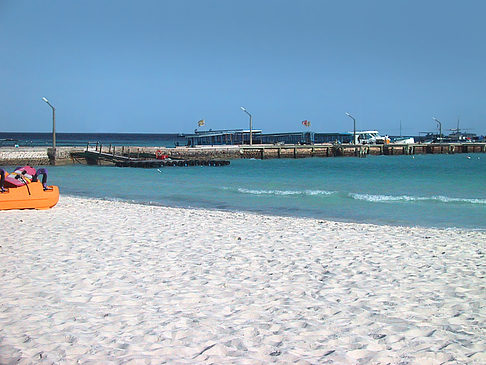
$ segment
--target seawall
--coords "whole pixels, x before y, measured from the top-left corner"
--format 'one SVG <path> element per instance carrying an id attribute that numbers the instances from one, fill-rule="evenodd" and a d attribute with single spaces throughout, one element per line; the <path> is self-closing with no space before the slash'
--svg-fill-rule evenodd
<path id="1" fill-rule="evenodd" d="M 254 158 L 259 159 L 284 158 L 331 157 L 349 156 L 364 157 L 371 155 L 400 155 L 433 154 L 480 153 L 486 153 L 486 143 L 448 143 L 448 144 L 366 145 L 335 145 L 331 144 L 313 145 L 286 145 L 222 146 L 176 147 L 169 148 L 163 147 L 115 146 L 90 146 L 88 150 L 139 158 L 155 158 L 156 153 L 166 155 L 173 159 L 196 160 L 226 160 Z M 81 163 L 100 164 L 106 163 L 93 159 L 88 160 L 80 157 L 87 147 L 59 147 L 55 149 L 48 147 L 0 147 L 0 166 L 35 165 L 60 165 Z"/>

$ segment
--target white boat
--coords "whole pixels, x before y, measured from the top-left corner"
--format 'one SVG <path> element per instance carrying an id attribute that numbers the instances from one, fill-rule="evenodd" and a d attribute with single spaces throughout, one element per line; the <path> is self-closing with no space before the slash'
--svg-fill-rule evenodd
<path id="1" fill-rule="evenodd" d="M 392 142 L 394 144 L 414 144 L 415 142 L 414 138 L 412 137 L 408 137 L 410 138 L 403 138 L 397 139 Z"/>

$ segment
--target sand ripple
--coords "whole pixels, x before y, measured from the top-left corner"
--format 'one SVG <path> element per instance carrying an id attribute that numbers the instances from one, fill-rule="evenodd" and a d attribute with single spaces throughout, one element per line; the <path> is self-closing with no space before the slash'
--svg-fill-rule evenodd
<path id="1" fill-rule="evenodd" d="M 407 364 L 486 363 L 486 261 L 486 234 L 482 232 L 380 226 L 329 222 L 310 219 L 272 217 L 253 214 L 168 208 L 62 197 L 58 206 L 48 211 L 20 211 L 0 212 L 3 234 L 0 249 L 0 363 L 88 363 L 158 364 L 164 362 L 184 364 L 205 363 L 264 364 L 268 363 Z"/>

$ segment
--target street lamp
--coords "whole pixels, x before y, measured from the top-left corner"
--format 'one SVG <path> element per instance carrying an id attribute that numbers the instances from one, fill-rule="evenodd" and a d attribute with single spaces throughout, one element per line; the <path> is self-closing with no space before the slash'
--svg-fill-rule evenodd
<path id="1" fill-rule="evenodd" d="M 53 115 L 53 125 L 52 129 L 53 139 L 53 148 L 56 148 L 56 143 L 55 126 L 55 108 L 52 104 L 51 106 L 50 102 L 44 97 L 41 99 L 48 104 L 52 109 Z"/>
<path id="2" fill-rule="evenodd" d="M 441 123 L 437 118 L 433 117 L 432 119 L 438 123 L 439 127 L 439 138 L 441 141 L 442 137 L 442 127 Z"/>
<path id="3" fill-rule="evenodd" d="M 249 120 L 250 134 L 249 145 L 252 145 L 252 115 L 242 106 L 241 105 L 241 110 L 248 114 L 250 119 Z"/>
<path id="4" fill-rule="evenodd" d="M 346 115 L 352 119 L 353 119 L 353 144 L 356 144 L 356 120 L 351 114 L 347 113 L 345 113 Z"/>

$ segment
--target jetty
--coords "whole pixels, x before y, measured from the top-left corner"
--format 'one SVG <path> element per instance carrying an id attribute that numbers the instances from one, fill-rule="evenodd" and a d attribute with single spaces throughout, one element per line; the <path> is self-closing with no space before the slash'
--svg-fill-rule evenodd
<path id="1" fill-rule="evenodd" d="M 88 142 L 85 151 L 74 151 L 70 153 L 71 158 L 78 163 L 85 163 L 89 165 L 114 165 L 120 167 L 155 168 L 170 166 L 184 167 L 191 166 L 225 166 L 231 163 L 226 160 L 204 160 L 190 159 L 192 160 L 170 158 L 168 154 L 163 154 L 161 150 L 151 151 L 146 151 L 139 148 L 134 149 L 129 147 L 122 146 L 118 148 L 109 144 L 107 152 L 101 144 L 96 144 L 93 149 Z"/>
<path id="2" fill-rule="evenodd" d="M 70 146 L 53 148 L 49 147 L 0 147 L 0 166 L 14 166 L 30 164 L 36 165 L 90 164 L 95 165 L 108 165 L 124 167 L 152 167 L 179 166 L 225 166 L 230 164 L 230 160 L 241 159 L 270 159 L 287 158 L 294 159 L 312 157 L 357 157 L 364 158 L 368 156 L 379 155 L 394 156 L 398 155 L 451 154 L 486 153 L 486 143 L 467 142 L 463 143 L 426 143 L 404 144 L 369 144 L 364 145 L 338 144 L 289 145 L 283 144 L 227 145 L 187 147 L 123 146 L 88 144 L 84 147 L 76 146 Z"/>

